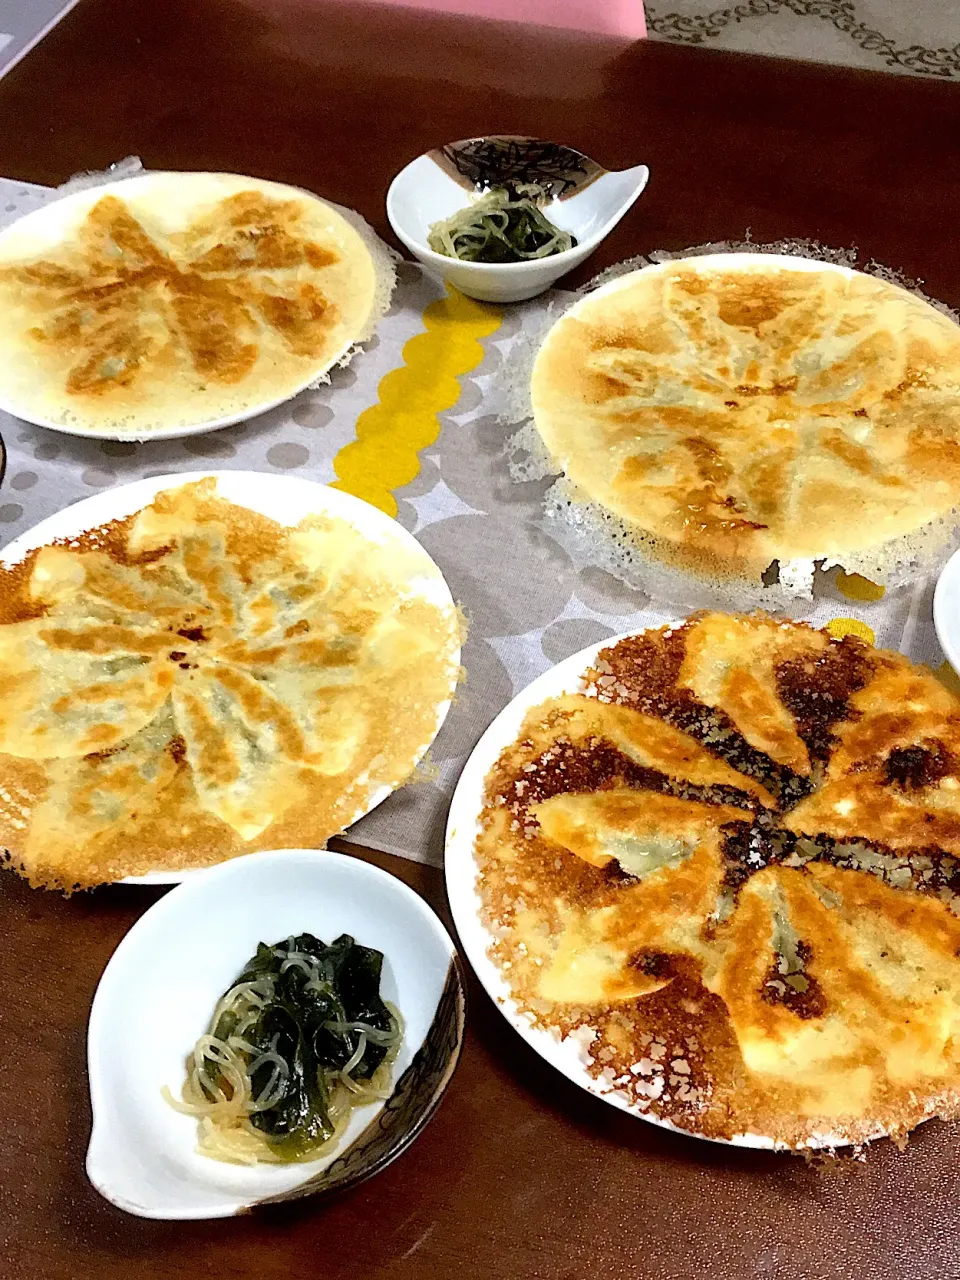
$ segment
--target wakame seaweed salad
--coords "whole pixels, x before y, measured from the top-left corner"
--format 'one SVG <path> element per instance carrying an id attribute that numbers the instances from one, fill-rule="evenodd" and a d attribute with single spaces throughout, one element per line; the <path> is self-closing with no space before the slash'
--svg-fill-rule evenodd
<path id="1" fill-rule="evenodd" d="M 254 1164 L 257 1160 L 294 1161 L 313 1158 L 342 1128 L 353 1107 L 385 1096 L 386 1077 L 402 1035 L 399 1019 L 379 995 L 383 955 L 344 934 L 328 945 L 306 932 L 273 945 L 262 944 L 218 1004 L 209 1032 L 197 1040 L 179 1108 L 201 1118 L 200 1150 L 217 1158 Z"/>

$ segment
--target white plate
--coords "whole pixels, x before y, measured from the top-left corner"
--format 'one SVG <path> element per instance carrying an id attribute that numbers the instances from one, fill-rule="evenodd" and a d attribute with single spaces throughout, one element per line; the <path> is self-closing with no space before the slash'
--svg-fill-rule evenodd
<path id="1" fill-rule="evenodd" d="M 334 1190 L 376 1172 L 408 1146 L 432 1114 L 457 1062 L 463 1030 L 463 994 L 454 946 L 432 909 L 406 884 L 360 859 L 325 851 L 283 850 L 250 855 L 207 870 L 151 907 L 123 938 L 103 973 L 92 1004 L 88 1030 L 88 1062 L 93 1124 L 85 1166 L 95 1189 L 125 1212 L 156 1219 L 197 1219 L 229 1216 L 265 1199 Z M 306 931 L 329 943 L 343 932 L 384 953 L 381 993 L 401 1011 L 405 1034 L 393 1071 L 394 1103 L 356 1109 L 338 1150 L 317 1160 L 291 1165 L 233 1166 L 196 1153 L 197 1119 L 177 1112 L 160 1095 L 164 1085 L 177 1097 L 185 1077 L 185 1060 L 207 1027 L 217 1002 L 263 940 L 269 944 Z M 358 1144 L 356 1140 L 386 1110 L 390 1112 Z"/>
<path id="2" fill-rule="evenodd" d="M 451 804 L 446 835 L 445 869 L 448 898 L 462 948 L 482 984 L 509 1023 L 536 1052 L 572 1082 L 623 1111 L 674 1132 L 714 1143 L 728 1141 L 692 1133 L 640 1109 L 627 1097 L 589 1074 L 581 1046 L 572 1038 L 560 1039 L 555 1033 L 534 1025 L 528 1016 L 517 1008 L 501 971 L 487 952 L 494 939 L 481 920 L 482 902 L 477 889 L 478 868 L 475 858 L 475 843 L 484 802 L 485 779 L 503 750 L 517 739 L 522 722 L 530 710 L 547 699 L 582 691 L 582 677 L 602 650 L 637 632 L 631 632 L 596 643 L 551 668 L 515 697 L 485 731 L 463 769 Z M 728 1140 L 733 1145 L 778 1150 L 778 1144 L 763 1135 L 745 1133 Z M 843 1145 L 826 1134 L 808 1144 L 812 1147 Z"/>
<path id="3" fill-rule="evenodd" d="M 79 437 L 133 441 L 180 438 L 210 432 L 251 418 L 286 402 L 314 383 L 345 358 L 353 346 L 362 347 L 362 342 L 351 338 L 322 365 L 315 368 L 298 384 L 282 395 L 257 401 L 236 412 L 191 424 L 151 430 L 145 435 L 110 427 L 90 428 L 69 425 L 26 412 L 18 401 L 5 399 L 0 379 L 0 408 L 17 418 L 54 431 Z M 57 231 L 75 208 L 82 210 L 108 195 L 128 196 L 152 185 L 163 184 L 180 175 L 166 171 L 157 171 L 77 190 L 53 200 L 5 227 L 0 235 L 0 246 L 7 237 L 18 237 L 26 231 L 34 231 L 41 238 L 51 230 Z M 346 220 L 364 242 L 373 259 L 377 272 L 393 273 L 392 253 L 360 215 L 304 189 L 259 179 L 249 179 L 263 189 L 274 188 L 278 194 L 305 196 L 325 204 Z M 230 178 L 243 175 L 212 175 Z M 191 173 L 187 176 L 211 176 Z"/>
<path id="4" fill-rule="evenodd" d="M 315 514 L 342 519 L 378 546 L 395 545 L 407 557 L 414 552 L 422 566 L 422 575 L 401 586 L 441 607 L 454 607 L 453 598 L 439 568 L 413 536 L 394 520 L 366 502 L 328 486 L 301 478 L 276 474 L 229 470 L 192 472 L 152 477 L 109 489 L 73 504 L 21 534 L 0 552 L 0 562 L 8 566 L 20 562 L 32 550 L 60 538 L 70 538 L 102 524 L 129 516 L 149 504 L 159 492 L 209 477 L 217 478 L 217 495 L 290 527 Z M 119 881 L 130 884 L 175 884 L 198 873 L 190 870 L 174 872 L 159 871 Z M 437 735 L 449 710 L 455 690 L 451 687 L 449 698 L 438 707 L 434 729 L 415 756 L 418 764 Z M 346 825 L 351 825 L 386 799 L 396 789 L 385 785 L 371 796 L 368 804 L 357 811 Z"/>
<path id="5" fill-rule="evenodd" d="M 949 559 L 939 575 L 933 598 L 933 616 L 936 633 L 943 652 L 956 672 L 960 675 L 960 551 L 956 551 Z"/>

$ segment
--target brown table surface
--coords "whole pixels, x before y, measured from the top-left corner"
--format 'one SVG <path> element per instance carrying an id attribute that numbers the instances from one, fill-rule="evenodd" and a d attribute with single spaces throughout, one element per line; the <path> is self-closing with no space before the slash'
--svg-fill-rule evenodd
<path id="1" fill-rule="evenodd" d="M 593 261 L 752 233 L 757 241 L 795 234 L 849 247 L 925 279 L 932 294 L 960 306 L 960 93 L 952 85 L 651 44 L 630 47 L 582 36 L 316 0 L 85 0 L 0 86 L 0 174 L 52 184 L 135 152 L 151 167 L 224 168 L 302 184 L 359 210 L 386 234 L 383 199 L 388 180 L 409 158 L 436 143 L 489 131 L 524 132 L 569 142 L 614 168 L 646 160 L 653 170 L 649 191 Z M 956 1173 L 959 1128 L 934 1122 L 919 1131 L 903 1154 L 882 1142 L 865 1159 L 818 1170 L 797 1159 L 727 1149 L 668 1134 L 618 1112 L 567 1083 L 523 1044 L 474 984 L 463 1062 L 435 1119 L 410 1151 L 376 1179 L 322 1208 L 307 1202 L 236 1221 L 168 1225 L 130 1218 L 99 1198 L 84 1179 L 83 1160 L 89 1125 L 83 1044 L 88 1007 L 102 968 L 124 932 L 161 891 L 118 887 L 66 901 L 2 877 L 0 1093 L 6 1136 L 0 1145 L 0 1255 L 4 1280 L 325 1277 L 602 1278 L 761 1277 L 774 1280 L 856 1277 L 939 1280 L 960 1275 Z M 360 854 L 400 875 L 445 914 L 441 873 L 388 856 Z"/>

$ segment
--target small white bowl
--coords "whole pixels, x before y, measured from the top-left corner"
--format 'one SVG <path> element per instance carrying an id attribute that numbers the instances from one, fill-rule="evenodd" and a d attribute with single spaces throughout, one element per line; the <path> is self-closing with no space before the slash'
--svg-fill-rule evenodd
<path id="1" fill-rule="evenodd" d="M 949 559 L 939 575 L 933 598 L 933 616 L 936 633 L 941 647 L 950 664 L 956 672 L 960 675 L 960 551 L 956 551 Z"/>
<path id="2" fill-rule="evenodd" d="M 373 1175 L 403 1151 L 430 1118 L 457 1064 L 464 1028 L 464 987 L 455 948 L 433 911 L 404 883 L 360 859 L 327 851 L 283 850 L 245 856 L 206 871 L 161 899 L 130 930 L 109 961 L 95 994 L 88 1027 L 88 1062 L 93 1124 L 85 1168 L 92 1183 L 105 1198 L 129 1213 L 148 1218 L 182 1220 L 231 1216 L 263 1203 L 337 1191 Z M 328 943 L 344 932 L 384 953 L 381 993 L 402 1013 L 405 1034 L 393 1073 L 394 1093 L 385 1103 L 356 1109 L 338 1149 L 318 1160 L 300 1164 L 235 1166 L 196 1153 L 197 1119 L 177 1112 L 160 1094 L 164 1084 L 179 1097 L 187 1057 L 208 1025 L 216 1003 L 263 941 L 272 943 L 306 930 Z"/>
<path id="3" fill-rule="evenodd" d="M 420 155 L 396 175 L 387 193 L 387 216 L 396 235 L 430 272 L 447 280 L 464 294 L 485 301 L 512 302 L 534 297 L 585 260 L 597 247 L 638 198 L 648 182 L 649 170 L 644 164 L 619 172 L 608 172 L 590 158 L 571 148 L 523 136 L 490 135 L 456 142 Z M 427 245 L 431 226 L 470 204 L 471 198 L 492 187 L 536 181 L 553 197 L 544 212 L 556 226 L 571 233 L 578 243 L 570 249 L 538 260 L 500 264 L 463 262 L 435 252 Z"/>

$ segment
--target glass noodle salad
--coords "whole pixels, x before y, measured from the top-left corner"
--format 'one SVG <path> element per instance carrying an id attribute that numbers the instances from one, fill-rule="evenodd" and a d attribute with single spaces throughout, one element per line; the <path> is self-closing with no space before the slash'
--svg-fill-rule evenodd
<path id="1" fill-rule="evenodd" d="M 312 1160 L 334 1146 L 355 1107 L 390 1096 L 390 1071 L 402 1038 L 401 1018 L 379 995 L 383 953 L 358 944 L 345 934 L 328 946 L 307 932 L 271 946 L 263 943 L 215 1008 L 208 1032 L 200 1037 L 187 1064 L 187 1078 L 179 1101 L 165 1087 L 164 1096 L 173 1107 L 199 1119 L 198 1151 L 215 1159 L 242 1164 Z"/>
<path id="2" fill-rule="evenodd" d="M 542 187 L 535 184 L 517 184 L 510 187 L 493 188 L 447 220 L 435 222 L 430 229 L 428 244 L 435 252 L 464 261 L 487 263 L 507 263 L 539 259 L 562 252 L 577 245 L 575 238 L 552 223 L 543 212 L 546 195 Z"/>

